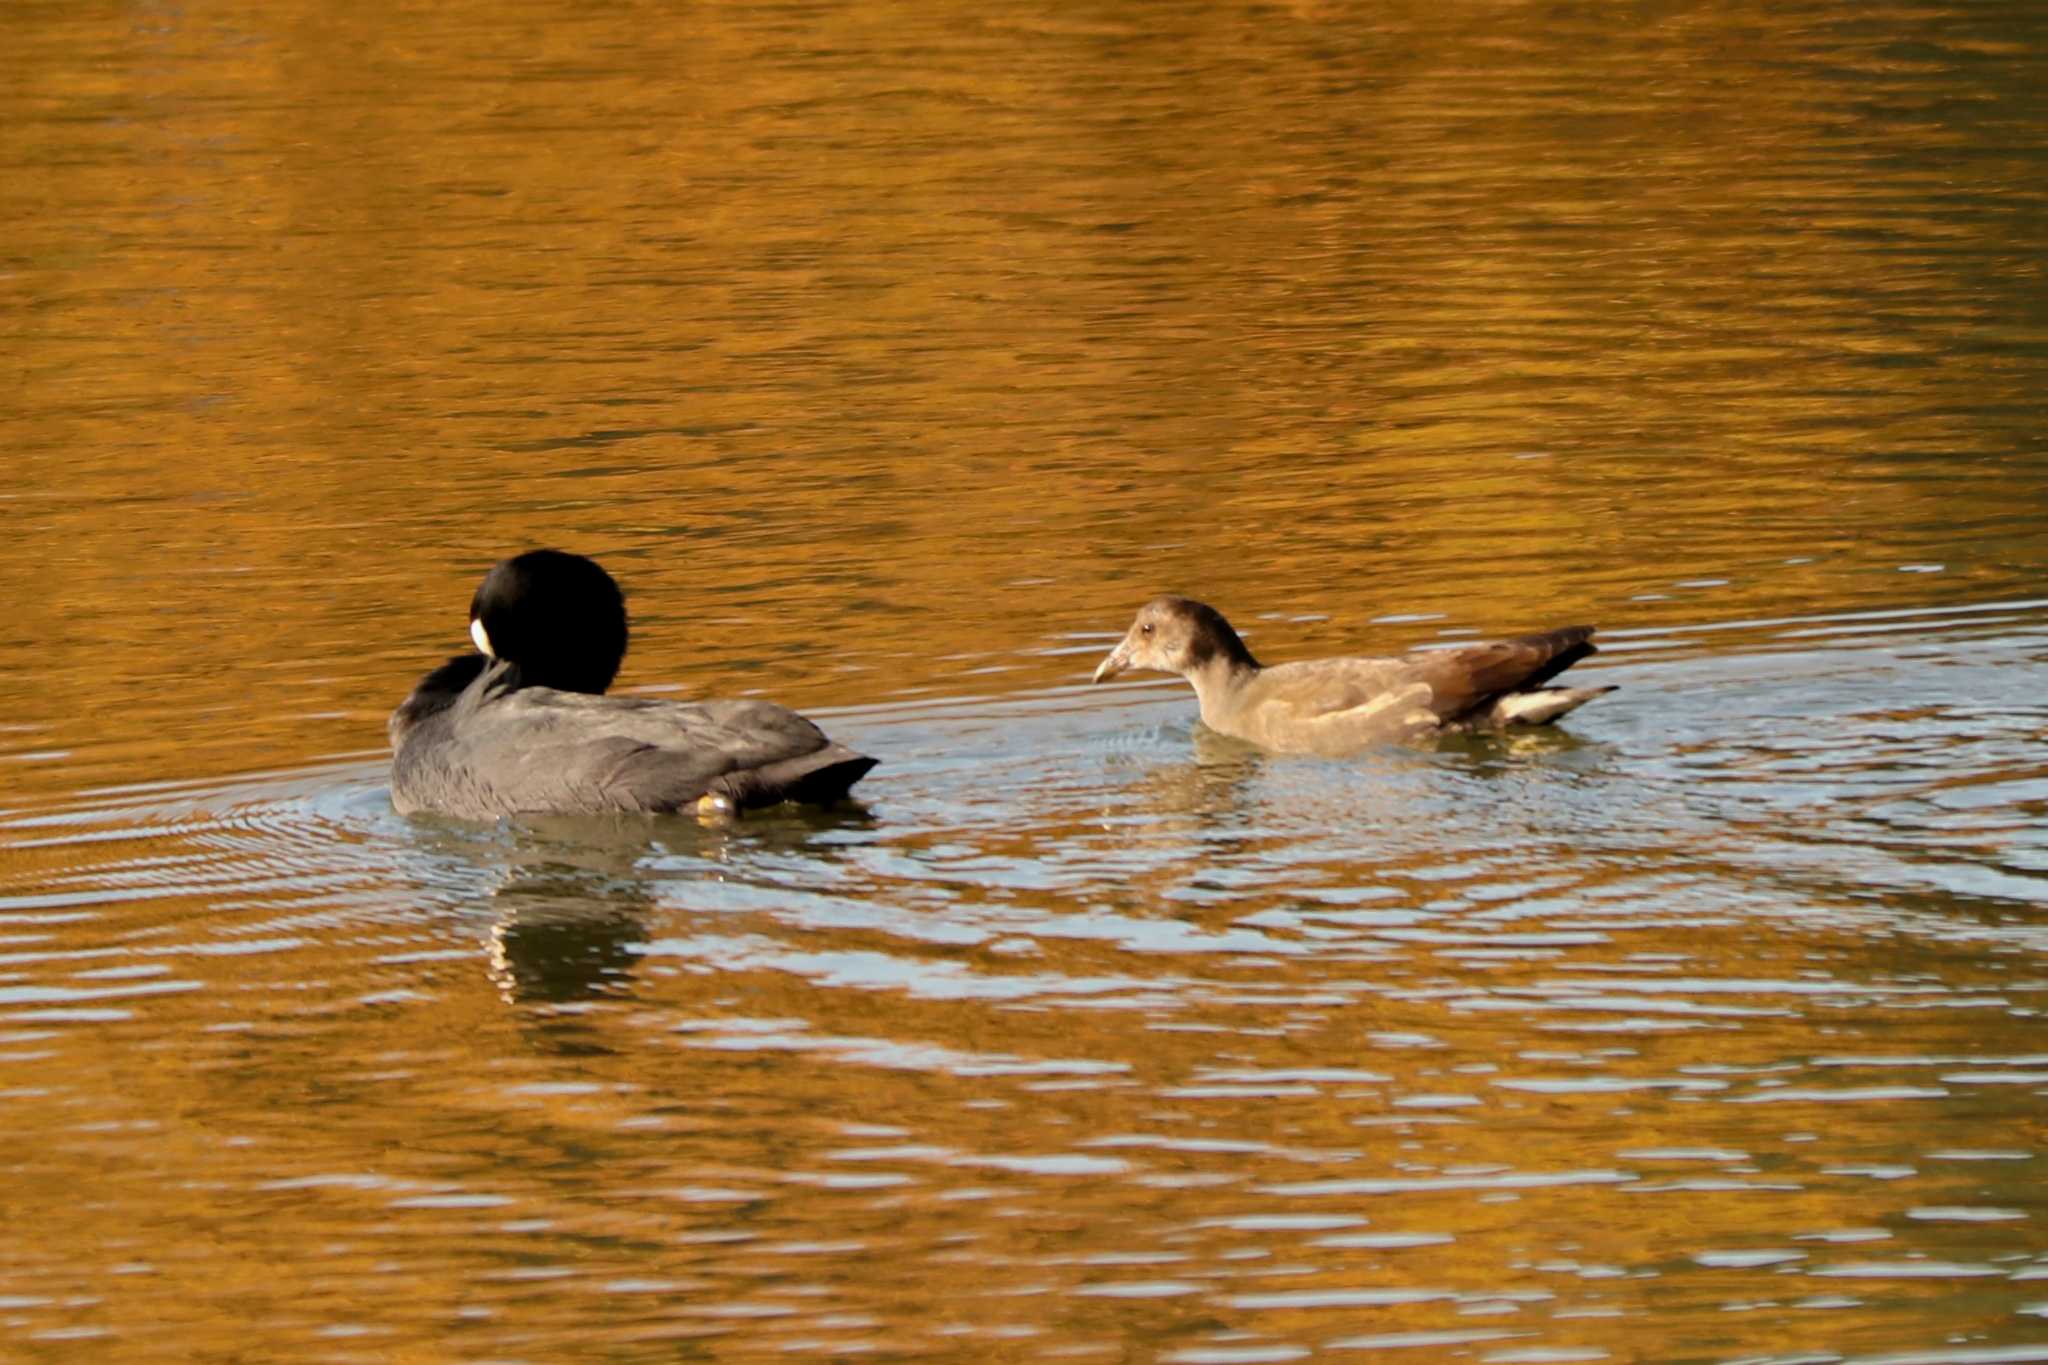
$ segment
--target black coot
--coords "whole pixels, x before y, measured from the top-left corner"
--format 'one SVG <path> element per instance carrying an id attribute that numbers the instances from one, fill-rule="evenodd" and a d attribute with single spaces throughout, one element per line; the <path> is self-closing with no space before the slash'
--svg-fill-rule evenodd
<path id="1" fill-rule="evenodd" d="M 823 805 L 838 801 L 877 761 L 830 740 L 811 721 L 777 704 L 749 700 L 690 703 L 604 696 L 627 650 L 628 630 L 623 596 L 610 575 L 592 559 L 556 550 L 534 550 L 500 562 L 490 570 L 471 601 L 470 634 L 480 652 L 457 656 L 425 676 L 390 718 L 393 802 L 401 813 L 428 811 L 481 820 L 519 813 L 733 811 L 790 801 Z"/>

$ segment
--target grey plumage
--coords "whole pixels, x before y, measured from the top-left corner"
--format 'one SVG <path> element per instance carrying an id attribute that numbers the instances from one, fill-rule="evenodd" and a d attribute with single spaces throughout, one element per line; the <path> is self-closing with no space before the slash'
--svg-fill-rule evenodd
<path id="1" fill-rule="evenodd" d="M 426 676 L 390 718 L 393 804 L 403 813 L 429 811 L 478 820 L 523 813 L 668 812 L 708 799 L 723 809 L 745 809 L 789 800 L 824 805 L 839 800 L 877 761 L 830 740 L 812 721 L 782 706 L 759 700 L 674 701 L 606 696 L 527 683 L 529 660 L 458 656 Z M 542 655 L 559 636 L 535 629 L 534 614 L 521 612 L 527 583 L 538 575 L 552 588 L 551 568 L 574 559 L 576 571 L 599 570 L 590 561 L 553 552 L 536 552 L 505 563 L 521 566 L 520 592 L 507 601 L 488 600 L 481 589 L 471 620 L 487 622 L 486 640 L 522 638 L 521 650 Z M 623 605 L 613 588 L 617 652 L 624 653 Z M 618 663 L 614 656 L 598 672 L 607 682 Z"/>
<path id="2" fill-rule="evenodd" d="M 686 703 L 640 698 L 596 697 L 547 688 L 507 686 L 517 666 L 495 662 L 447 704 L 420 712 L 396 735 L 391 794 L 400 812 L 429 811 L 480 819 L 527 813 L 673 812 L 708 796 L 723 797 L 740 810 L 792 799 L 822 805 L 838 799 L 877 762 L 828 739 L 814 723 L 789 709 L 765 701 L 733 700 Z"/>

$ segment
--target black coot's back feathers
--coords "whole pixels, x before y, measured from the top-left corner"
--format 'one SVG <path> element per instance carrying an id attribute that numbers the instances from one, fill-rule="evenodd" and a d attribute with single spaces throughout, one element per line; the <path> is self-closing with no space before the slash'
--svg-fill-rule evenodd
<path id="1" fill-rule="evenodd" d="M 823 805 L 839 801 L 876 761 L 832 741 L 808 719 L 774 703 L 749 700 L 690 703 L 603 696 L 624 654 L 628 633 L 622 594 L 603 568 L 580 556 L 544 549 L 494 565 L 471 602 L 471 636 L 486 653 L 457 656 L 426 675 L 390 718 L 393 800 L 398 809 L 485 819 L 520 813 L 666 812 L 705 802 L 742 810 L 791 800 Z"/>

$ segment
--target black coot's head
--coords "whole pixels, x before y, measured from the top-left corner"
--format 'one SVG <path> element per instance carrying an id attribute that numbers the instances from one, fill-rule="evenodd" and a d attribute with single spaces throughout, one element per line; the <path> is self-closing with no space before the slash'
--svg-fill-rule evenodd
<path id="1" fill-rule="evenodd" d="M 628 625 L 623 596 L 613 578 L 592 559 L 562 551 L 542 548 L 505 559 L 491 569 L 476 592 L 470 608 L 470 633 L 479 651 L 518 666 L 520 683 L 601 695 L 614 679 L 628 646 Z"/>

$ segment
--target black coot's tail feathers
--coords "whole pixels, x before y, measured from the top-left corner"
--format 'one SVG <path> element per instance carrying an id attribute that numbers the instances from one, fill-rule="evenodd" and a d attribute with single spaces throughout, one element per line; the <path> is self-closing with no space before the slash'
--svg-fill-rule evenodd
<path id="1" fill-rule="evenodd" d="M 726 775 L 711 783 L 711 790 L 730 799 L 736 808 L 744 810 L 786 802 L 828 806 L 846 797 L 850 788 L 879 761 L 833 741 L 817 751 Z"/>

